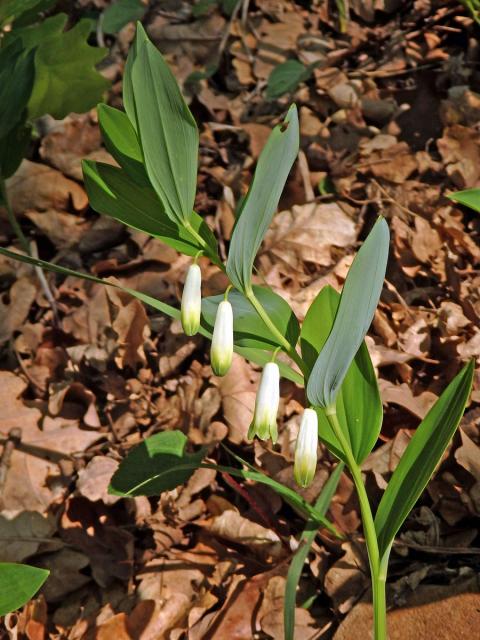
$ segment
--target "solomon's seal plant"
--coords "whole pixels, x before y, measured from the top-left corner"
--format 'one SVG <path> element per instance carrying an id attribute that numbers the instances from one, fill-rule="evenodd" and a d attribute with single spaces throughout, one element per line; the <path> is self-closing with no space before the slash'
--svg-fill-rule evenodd
<path id="1" fill-rule="evenodd" d="M 179 430 L 156 433 L 130 452 L 111 480 L 111 493 L 124 496 L 155 495 L 184 483 L 198 467 L 216 468 L 235 476 L 267 484 L 308 520 L 301 545 L 292 560 L 285 593 L 285 638 L 292 640 L 294 629 L 295 590 L 308 549 L 319 526 L 339 535 L 325 515 L 342 471 L 348 469 L 358 495 L 371 572 L 376 640 L 387 638 L 385 588 L 389 556 L 394 538 L 431 477 L 460 421 L 470 393 L 474 368 L 472 361 L 459 371 L 418 427 L 393 474 L 376 510 L 369 499 L 360 467 L 377 442 L 382 422 L 382 406 L 375 374 L 364 340 L 382 291 L 389 250 L 389 231 L 386 221 L 379 217 L 354 259 L 340 295 L 328 286 L 317 295 L 301 324 L 286 301 L 266 286 L 258 286 L 251 280 L 255 258 L 275 211 L 287 178 L 299 150 L 299 127 L 296 107 L 292 104 L 283 121 L 273 130 L 259 158 L 253 180 L 237 215 L 225 265 L 219 258 L 215 236 L 194 209 L 199 138 L 197 126 L 165 61 L 139 25 L 126 65 L 123 90 L 124 112 L 102 104 L 97 111 L 106 147 L 120 166 L 84 161 L 84 178 L 92 207 L 98 211 L 157 238 L 191 258 L 205 257 L 225 273 L 231 283 L 226 292 L 201 299 L 200 270 L 195 261 L 188 271 L 180 310 L 122 285 L 1 248 L 2 254 L 48 269 L 121 288 L 156 309 L 181 320 L 186 334 L 199 333 L 212 340 L 211 363 L 216 375 L 224 375 L 230 367 L 233 350 L 264 368 L 249 436 L 276 440 L 280 376 L 306 388 L 305 407 L 296 446 L 294 472 L 298 485 L 308 486 L 315 474 L 319 438 L 339 461 L 317 502 L 311 506 L 298 493 L 263 474 L 231 452 L 239 466 L 215 466 L 202 451 L 188 452 L 186 436 Z"/>

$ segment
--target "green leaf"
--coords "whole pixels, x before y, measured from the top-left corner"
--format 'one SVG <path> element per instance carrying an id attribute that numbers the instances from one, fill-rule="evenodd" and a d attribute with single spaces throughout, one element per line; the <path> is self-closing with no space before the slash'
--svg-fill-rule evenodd
<path id="1" fill-rule="evenodd" d="M 33 53 L 24 51 L 21 41 L 17 39 L 4 48 L 0 49 L 0 139 L 5 138 L 9 132 L 24 120 L 24 111 L 31 94 L 35 77 Z"/>
<path id="2" fill-rule="evenodd" d="M 126 73 L 131 74 L 136 124 L 144 158 L 145 166 L 151 183 L 164 205 L 167 215 L 176 222 L 184 224 L 190 221 L 195 199 L 197 172 L 199 136 L 195 121 L 185 102 L 174 77 L 160 53 L 148 39 L 138 36 L 136 40 L 136 53 L 132 64 L 126 68 Z M 139 24 L 136 33 L 144 30 Z M 127 114 L 131 117 L 126 105 Z"/>
<path id="3" fill-rule="evenodd" d="M 270 100 L 278 98 L 287 93 L 291 93 L 295 91 L 300 83 L 306 80 L 310 77 L 312 72 L 311 68 L 307 67 L 297 60 L 291 59 L 276 66 L 272 71 L 269 76 L 267 83 L 266 97 Z"/>
<path id="4" fill-rule="evenodd" d="M 143 158 L 141 148 L 135 130 L 126 113 L 105 104 L 99 104 L 97 108 L 99 123 L 102 134 L 106 147 L 109 152 L 132 179 L 140 185 L 147 185 L 151 187 L 143 162 Z"/>
<path id="5" fill-rule="evenodd" d="M 139 0 L 118 0 L 105 9 L 103 13 L 103 17 L 101 26 L 103 31 L 108 34 L 116 34 L 125 26 L 130 22 L 140 20 L 146 12 L 147 7 Z"/>
<path id="6" fill-rule="evenodd" d="M 200 464 L 205 454 L 203 450 L 190 454 L 185 452 L 187 437 L 181 431 L 166 431 L 154 435 L 146 439 L 129 453 L 111 479 L 109 493 L 124 496 L 154 496 L 173 489 L 187 481 Z"/>
<path id="7" fill-rule="evenodd" d="M 140 186 L 130 178 L 122 169 L 109 165 L 86 160 L 82 164 L 86 190 L 92 207 L 100 213 L 116 219 L 132 228 L 140 230 L 159 239 L 175 249 L 187 255 L 195 256 L 202 248 L 196 240 L 185 227 L 180 227 L 165 214 L 162 204 L 151 186 Z M 192 226 L 199 231 L 208 225 L 196 213 L 192 219 Z"/>
<path id="8" fill-rule="evenodd" d="M 318 532 L 317 522 L 309 518 L 300 539 L 300 544 L 291 561 L 288 572 L 286 581 L 284 601 L 284 640 L 294 640 L 295 624 L 296 593 L 302 571 L 312 545 Z M 336 491 L 344 467 L 344 463 L 339 463 L 325 484 L 314 506 L 315 510 L 320 514 L 325 515 L 332 499 Z"/>
<path id="9" fill-rule="evenodd" d="M 13 26 L 13 30 L 27 26 L 42 19 L 44 16 L 39 14 L 43 14 L 54 6 L 58 0 L 27 0 L 27 3 L 22 0 L 18 0 L 22 5 L 22 10 L 21 14 L 17 14 Z"/>
<path id="10" fill-rule="evenodd" d="M 241 347 L 250 347 L 262 349 L 274 349 L 280 345 L 276 338 L 268 329 L 254 308 L 240 291 L 231 291 L 228 298 L 233 307 L 234 325 L 234 342 Z M 255 286 L 254 293 L 276 326 L 291 344 L 296 344 L 300 331 L 298 321 L 287 302 L 281 297 L 269 289 Z M 202 313 L 203 323 L 209 332 L 213 331 L 217 307 L 224 298 L 223 294 L 217 296 L 207 297 L 202 300 Z"/>
<path id="11" fill-rule="evenodd" d="M 452 200 L 468 207 L 472 209 L 477 212 L 480 212 L 480 189 L 470 189 L 452 193 L 447 196 Z"/>
<path id="12" fill-rule="evenodd" d="M 420 496 L 441 459 L 462 417 L 472 386 L 475 364 L 472 359 L 457 375 L 441 395 L 418 427 L 393 474 L 383 495 L 376 514 L 375 523 L 381 557 L 387 552 L 395 536 Z"/>
<path id="13" fill-rule="evenodd" d="M 46 580 L 49 574 L 48 570 L 38 568 L 23 564 L 7 563 L 0 563 L 0 616 L 3 616 L 18 609 L 28 602 L 37 592 Z"/>
<path id="14" fill-rule="evenodd" d="M 26 11 L 29 10 L 38 3 L 38 0 L 2 0 L 0 3 L 0 26 L 3 24 L 16 18 Z"/>
<path id="15" fill-rule="evenodd" d="M 71 112 L 81 113 L 87 111 L 95 105 L 109 86 L 109 82 L 95 70 L 95 65 L 105 56 L 106 50 L 88 45 L 86 41 L 90 33 L 90 20 L 82 20 L 68 32 L 62 32 L 61 28 L 40 43 L 35 51 L 35 84 L 28 105 L 30 119 L 49 114 L 58 119 L 62 119 Z"/>
<path id="16" fill-rule="evenodd" d="M 31 138 L 31 127 L 21 120 L 14 128 L 10 130 L 4 138 L 0 140 L 0 174 L 5 180 L 13 175 L 18 168 L 23 159 L 26 154 Z"/>
<path id="17" fill-rule="evenodd" d="M 384 218 L 379 218 L 356 256 L 348 273 L 343 289 L 332 329 L 314 365 L 307 386 L 307 395 L 310 402 L 315 406 L 327 408 L 334 405 L 336 397 L 352 361 L 361 345 L 371 323 L 382 291 L 388 257 L 389 243 L 389 230 Z"/>
<path id="18" fill-rule="evenodd" d="M 136 132 L 137 131 L 137 127 L 135 101 L 132 77 L 133 66 L 137 58 L 137 52 L 148 40 L 148 38 L 143 27 L 140 22 L 137 22 L 136 34 L 134 40 L 129 49 L 123 76 L 123 105 L 129 119 Z"/>
<path id="19" fill-rule="evenodd" d="M 296 106 L 292 105 L 289 110 L 284 122 L 275 127 L 260 155 L 252 183 L 246 197 L 232 234 L 226 270 L 229 277 L 234 286 L 245 293 L 251 287 L 251 277 L 254 260 L 266 232 L 275 212 L 286 181 L 299 150 L 299 127 Z"/>
<path id="20" fill-rule="evenodd" d="M 336 399 L 336 409 L 339 422 L 356 460 L 360 465 L 374 447 L 381 429 L 383 413 L 382 404 L 374 369 L 364 340 L 348 370 Z M 312 370 L 333 326 L 341 296 L 331 286 L 326 286 L 320 292 L 308 310 L 301 329 L 300 340 L 303 359 L 309 372 Z M 319 428 L 320 439 L 341 459 L 345 459 L 342 449 L 323 410 L 318 408 Z"/>

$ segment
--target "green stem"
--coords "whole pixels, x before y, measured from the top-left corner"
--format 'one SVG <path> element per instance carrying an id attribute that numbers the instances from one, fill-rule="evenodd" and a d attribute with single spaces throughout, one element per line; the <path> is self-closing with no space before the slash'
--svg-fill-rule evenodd
<path id="1" fill-rule="evenodd" d="M 31 255 L 29 243 L 20 226 L 17 220 L 10 203 L 7 192 L 6 188 L 5 179 L 0 174 L 0 194 L 4 204 L 7 211 L 7 216 L 13 230 L 19 241 L 22 248 L 27 255 Z"/>
<path id="2" fill-rule="evenodd" d="M 284 350 L 297 365 L 304 376 L 306 373 L 304 362 L 293 346 L 289 342 L 282 334 L 275 325 L 264 308 L 256 297 L 252 289 L 250 289 L 245 291 L 245 295 L 267 327 L 275 337 Z"/>
<path id="3" fill-rule="evenodd" d="M 345 458 L 355 485 L 359 501 L 365 538 L 369 560 L 371 574 L 374 620 L 375 640 L 387 640 L 386 605 L 385 588 L 389 551 L 382 559 L 380 556 L 373 516 L 365 487 L 361 474 L 361 470 L 354 457 L 350 446 L 345 435 L 342 430 L 334 407 L 326 409 L 326 417 L 345 454 Z"/>

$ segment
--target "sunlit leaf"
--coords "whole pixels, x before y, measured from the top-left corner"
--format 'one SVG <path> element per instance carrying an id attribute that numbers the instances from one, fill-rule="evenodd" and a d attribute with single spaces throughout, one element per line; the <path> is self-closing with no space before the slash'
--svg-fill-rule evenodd
<path id="1" fill-rule="evenodd" d="M 90 20 L 82 20 L 67 32 L 63 31 L 63 24 L 55 23 L 55 30 L 39 43 L 35 51 L 35 84 L 28 105 L 29 118 L 33 119 L 48 114 L 60 120 L 72 112 L 81 113 L 86 112 L 98 102 L 109 85 L 108 81 L 96 71 L 95 66 L 105 55 L 106 49 L 89 46 L 87 42 L 91 27 Z M 43 22 L 42 28 L 49 20 L 58 19 L 58 15 Z M 37 27 L 28 27 L 30 31 Z"/>
<path id="2" fill-rule="evenodd" d="M 480 212 L 480 189 L 469 189 L 449 194 L 448 197 L 452 200 L 468 207 L 472 209 L 477 212 Z"/>
<path id="3" fill-rule="evenodd" d="M 232 234 L 226 270 L 231 281 L 237 289 L 245 292 L 250 288 L 253 264 L 256 255 L 275 212 L 289 173 L 298 153 L 299 145 L 299 127 L 296 107 L 292 104 L 284 121 L 273 130 L 259 158 L 253 180 L 244 202 Z"/>
<path id="4" fill-rule="evenodd" d="M 376 514 L 375 523 L 381 556 L 387 551 L 401 526 L 419 498 L 443 455 L 463 415 L 471 390 L 475 365 L 472 359 L 457 375 L 434 404 L 415 432 L 393 474 L 383 495 Z"/>
<path id="5" fill-rule="evenodd" d="M 374 369 L 365 343 L 363 341 L 348 370 L 336 399 L 336 409 L 339 422 L 356 460 L 360 464 L 372 450 L 378 438 L 382 422 L 383 410 Z M 326 285 L 315 299 L 308 310 L 301 329 L 300 340 L 303 358 L 308 370 L 311 371 L 331 331 L 339 304 L 340 296 L 332 287 Z M 343 460 L 344 456 L 341 447 L 326 417 L 323 409 L 318 409 L 319 427 L 320 437 L 335 454 Z"/>
<path id="6" fill-rule="evenodd" d="M 159 196 L 170 219 L 180 223 L 188 223 L 192 214 L 196 190 L 199 135 L 195 121 L 185 102 L 173 75 L 160 53 L 149 40 L 138 36 L 136 40 L 136 57 L 128 68 L 133 93 L 135 120 L 148 176 L 153 187 Z M 137 32 L 143 29 L 138 24 Z M 127 108 L 127 114 L 132 117 Z"/>
<path id="7" fill-rule="evenodd" d="M 48 570 L 43 569 L 23 564 L 9 563 L 0 563 L 0 616 L 3 616 L 18 609 L 28 602 L 37 592 L 46 580 L 49 574 Z"/>
<path id="8" fill-rule="evenodd" d="M 203 450 L 190 454 L 185 451 L 187 437 L 181 432 L 177 430 L 158 433 L 144 440 L 129 453 L 111 479 L 109 490 L 110 494 L 125 496 L 150 496 L 159 495 L 164 491 L 168 491 L 174 489 L 185 482 L 199 466 L 204 456 Z"/>
<path id="9" fill-rule="evenodd" d="M 379 218 L 352 263 L 345 282 L 333 326 L 311 372 L 307 387 L 307 397 L 313 405 L 327 408 L 333 405 L 349 367 L 361 345 L 371 323 L 381 294 L 387 264 L 389 245 L 389 230 L 384 218 Z"/>

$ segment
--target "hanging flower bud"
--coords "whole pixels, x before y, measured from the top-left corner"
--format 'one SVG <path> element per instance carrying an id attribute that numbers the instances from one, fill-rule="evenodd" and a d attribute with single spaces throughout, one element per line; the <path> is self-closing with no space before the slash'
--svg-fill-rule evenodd
<path id="1" fill-rule="evenodd" d="M 277 424 L 277 416 L 280 396 L 279 389 L 280 374 L 278 365 L 274 362 L 270 362 L 265 365 L 263 370 L 256 398 L 254 416 L 253 421 L 249 430 L 248 437 L 252 438 L 256 435 L 263 440 L 270 438 L 275 443 L 278 437 Z"/>
<path id="2" fill-rule="evenodd" d="M 227 300 L 223 300 L 218 306 L 216 314 L 210 353 L 211 359 L 211 364 L 214 374 L 220 376 L 225 375 L 231 366 L 233 354 L 233 313 L 231 303 Z"/>
<path id="3" fill-rule="evenodd" d="M 181 320 L 183 329 L 186 335 L 191 336 L 195 335 L 198 331 L 200 326 L 201 306 L 201 271 L 198 265 L 195 263 L 189 266 L 182 295 L 181 308 Z"/>
<path id="4" fill-rule="evenodd" d="M 318 432 L 318 419 L 316 411 L 310 408 L 304 409 L 296 445 L 294 467 L 294 476 L 297 484 L 303 487 L 307 487 L 312 481 L 315 475 L 317 462 Z"/>

